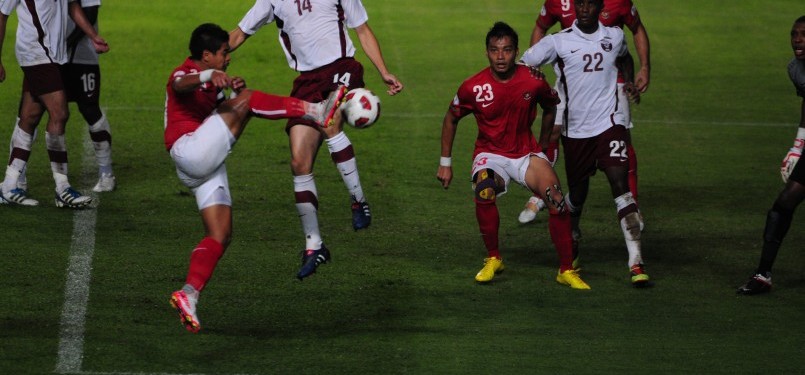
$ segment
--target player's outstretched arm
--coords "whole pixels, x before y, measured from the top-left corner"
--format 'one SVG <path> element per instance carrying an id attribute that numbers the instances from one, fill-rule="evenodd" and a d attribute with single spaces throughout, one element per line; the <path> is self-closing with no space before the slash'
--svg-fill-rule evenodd
<path id="1" fill-rule="evenodd" d="M 178 93 L 184 93 L 192 91 L 196 89 L 201 85 L 208 82 L 219 88 L 233 87 L 233 78 L 228 76 L 225 72 L 213 69 L 209 69 L 198 73 L 184 75 L 175 78 L 172 84 L 173 89 Z"/>
<path id="2" fill-rule="evenodd" d="M 362 47 L 364 51 L 380 74 L 384 82 L 388 87 L 387 93 L 390 95 L 395 95 L 403 90 L 403 84 L 392 74 L 388 70 L 385 64 L 379 44 L 373 32 L 367 22 L 355 28 L 355 29 Z"/>
<path id="3" fill-rule="evenodd" d="M 452 153 L 452 149 L 459 119 L 449 109 L 444 117 L 441 138 L 441 156 L 437 175 L 437 179 L 441 182 L 444 189 L 448 188 L 452 180 L 452 161 L 451 157 Z"/>
<path id="4" fill-rule="evenodd" d="M 236 27 L 236 28 L 229 32 L 229 42 L 230 52 L 234 51 L 246 41 L 250 35 L 246 34 L 240 27 Z"/>

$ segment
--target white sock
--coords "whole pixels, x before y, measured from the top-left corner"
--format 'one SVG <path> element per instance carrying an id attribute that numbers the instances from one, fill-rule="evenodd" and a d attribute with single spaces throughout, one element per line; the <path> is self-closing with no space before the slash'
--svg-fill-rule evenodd
<path id="1" fill-rule="evenodd" d="M 353 199 L 358 202 L 365 202 L 365 197 L 362 188 L 352 145 L 346 134 L 342 131 L 333 137 L 327 140 L 328 149 L 341 175 L 345 185 Z"/>
<path id="2" fill-rule="evenodd" d="M 94 124 L 89 124 L 89 131 L 92 139 L 95 152 L 96 161 L 99 168 L 99 175 L 112 175 L 111 144 L 111 131 L 109 123 L 104 113 L 101 118 Z"/>
<path id="3" fill-rule="evenodd" d="M 296 197 L 296 207 L 301 221 L 302 227 L 306 242 L 306 249 L 316 250 L 321 249 L 322 241 L 319 229 L 317 210 L 318 201 L 317 192 L 313 175 L 308 173 L 308 175 L 294 176 L 293 180 L 294 184 L 294 190 Z M 313 201 L 304 201 L 305 199 Z M 303 196 L 302 200 L 299 196 Z"/>

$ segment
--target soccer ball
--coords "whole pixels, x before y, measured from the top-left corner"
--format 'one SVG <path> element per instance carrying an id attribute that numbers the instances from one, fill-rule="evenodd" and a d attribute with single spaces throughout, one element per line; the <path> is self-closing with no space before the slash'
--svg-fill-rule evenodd
<path id="1" fill-rule="evenodd" d="M 368 89 L 360 88 L 349 90 L 345 97 L 345 102 L 342 107 L 342 112 L 348 124 L 356 128 L 366 128 L 374 124 L 379 117 L 380 113 L 380 99 Z"/>

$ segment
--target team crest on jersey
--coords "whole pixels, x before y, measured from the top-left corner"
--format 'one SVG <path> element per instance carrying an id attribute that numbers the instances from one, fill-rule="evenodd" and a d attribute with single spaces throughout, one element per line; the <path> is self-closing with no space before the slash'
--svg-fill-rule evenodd
<path id="1" fill-rule="evenodd" d="M 530 101 L 532 97 L 531 93 L 529 92 L 527 92 L 523 94 L 523 99 L 527 101 Z"/>
<path id="2" fill-rule="evenodd" d="M 605 20 L 609 18 L 609 12 L 607 11 L 602 11 L 600 15 L 601 18 Z"/>
<path id="3" fill-rule="evenodd" d="M 602 49 L 606 52 L 610 52 L 612 50 L 613 46 L 611 42 L 604 40 L 606 41 L 602 41 L 601 44 Z"/>

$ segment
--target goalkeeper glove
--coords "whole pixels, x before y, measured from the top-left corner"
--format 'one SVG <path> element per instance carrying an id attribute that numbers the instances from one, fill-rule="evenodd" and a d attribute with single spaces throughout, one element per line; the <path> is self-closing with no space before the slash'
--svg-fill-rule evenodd
<path id="1" fill-rule="evenodd" d="M 797 136 L 794 141 L 794 146 L 789 151 L 782 162 L 781 169 L 781 175 L 784 183 L 788 183 L 787 182 L 802 153 L 803 147 L 805 147 L 805 128 L 799 128 L 798 131 Z"/>

